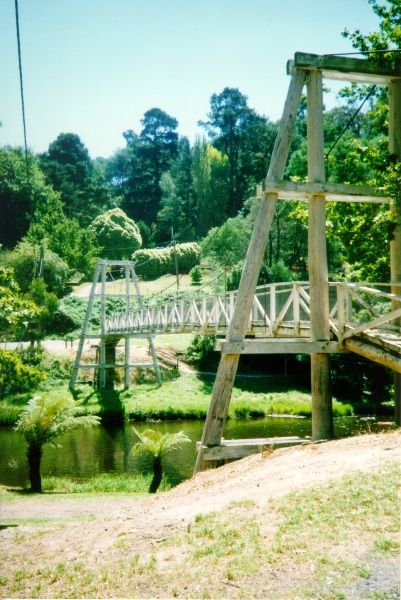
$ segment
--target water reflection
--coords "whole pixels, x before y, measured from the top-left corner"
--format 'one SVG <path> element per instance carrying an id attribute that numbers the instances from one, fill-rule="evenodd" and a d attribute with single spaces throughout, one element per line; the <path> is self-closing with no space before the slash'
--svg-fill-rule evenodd
<path id="1" fill-rule="evenodd" d="M 203 427 L 203 421 L 166 421 L 168 422 L 127 424 L 121 427 L 100 427 L 87 430 L 77 430 L 66 434 L 57 440 L 58 447 L 44 446 L 41 472 L 43 476 L 53 475 L 80 478 L 89 478 L 101 472 L 113 472 L 134 474 L 148 467 L 146 460 L 132 457 L 130 450 L 138 440 L 133 427 L 141 432 L 149 428 L 171 433 L 182 431 L 191 439 L 191 443 L 183 444 L 182 448 L 171 452 L 165 458 L 165 468 L 167 476 L 176 482 L 192 476 L 195 460 L 195 443 L 201 439 Z M 296 436 L 305 437 L 311 435 L 311 419 L 276 418 L 244 419 L 233 419 L 227 422 L 223 437 L 230 439 L 283 436 Z M 28 479 L 28 473 L 26 457 L 26 444 L 23 437 L 11 428 L 0 427 L 0 484 L 11 486 L 26 486 Z M 334 420 L 335 436 L 343 436 L 368 431 L 375 432 L 381 429 L 376 422 L 356 417 L 342 417 Z"/>

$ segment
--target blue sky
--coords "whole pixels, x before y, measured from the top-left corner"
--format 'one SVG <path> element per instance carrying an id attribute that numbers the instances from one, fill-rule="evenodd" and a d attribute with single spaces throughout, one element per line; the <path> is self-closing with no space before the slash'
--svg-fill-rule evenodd
<path id="1" fill-rule="evenodd" d="M 36 152 L 44 152 L 61 131 L 78 134 L 92 156 L 110 156 L 117 148 L 126 146 L 121 133 L 131 128 L 139 134 L 144 111 L 158 106 L 179 121 L 179 133 L 192 141 L 203 131 L 197 127 L 197 120 L 205 120 L 211 94 L 221 92 L 226 86 L 235 87 L 248 96 L 248 105 L 273 120 L 280 118 L 289 83 L 285 63 L 298 51 L 323 54 L 353 51 L 350 42 L 341 37 L 341 30 L 359 28 L 364 34 L 377 30 L 379 21 L 366 0 L 19 0 L 19 11 L 28 145 Z M 0 0 L 0 144 L 23 145 L 14 0 Z M 335 101 L 335 94 L 325 100 L 329 108 Z"/>

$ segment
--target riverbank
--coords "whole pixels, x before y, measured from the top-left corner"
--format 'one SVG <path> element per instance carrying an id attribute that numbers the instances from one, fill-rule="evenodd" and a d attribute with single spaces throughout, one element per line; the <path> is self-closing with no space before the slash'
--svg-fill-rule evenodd
<path id="1" fill-rule="evenodd" d="M 87 385 L 79 388 L 73 395 L 66 384 L 47 390 L 39 390 L 34 393 L 11 396 L 0 402 L 0 425 L 13 425 L 30 397 L 45 394 L 54 397 L 72 397 L 85 408 L 88 413 L 100 415 L 105 422 L 118 424 L 125 420 L 138 421 L 154 420 L 205 419 L 208 408 L 215 375 L 186 372 L 177 377 L 166 379 L 161 387 L 153 379 L 144 377 L 141 382 L 135 384 L 128 390 L 99 390 Z M 272 414 L 311 417 L 311 397 L 309 391 L 297 389 L 298 381 L 293 377 L 269 376 L 245 376 L 238 375 L 236 379 L 229 410 L 229 418 L 259 417 L 268 416 Z M 333 416 L 344 416 L 353 414 L 352 406 L 333 399 Z"/>
<path id="2" fill-rule="evenodd" d="M 279 600 L 300 598 L 395 599 L 399 591 L 398 522 L 399 448 L 401 433 L 400 429 L 385 434 L 365 435 L 323 443 L 282 449 L 261 455 L 255 455 L 198 475 L 167 492 L 139 499 L 130 495 L 80 495 L 48 494 L 33 496 L 1 488 L 3 555 L 2 562 L 3 598 L 75 598 L 106 597 L 137 598 L 267 598 Z"/>

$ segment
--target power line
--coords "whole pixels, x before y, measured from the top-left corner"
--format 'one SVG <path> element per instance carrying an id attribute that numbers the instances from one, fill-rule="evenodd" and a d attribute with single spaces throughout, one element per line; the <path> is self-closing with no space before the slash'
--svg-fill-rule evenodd
<path id="1" fill-rule="evenodd" d="M 325 57 L 336 56 L 344 56 L 373 54 L 386 53 L 401 53 L 401 49 L 384 49 L 380 50 L 373 50 L 359 51 L 339 53 L 327 54 L 326 54 L 321 55 Z"/>
<path id="2" fill-rule="evenodd" d="M 18 54 L 19 67 L 20 89 L 22 110 L 23 126 L 24 137 L 25 155 L 28 187 L 30 186 L 29 169 L 28 157 L 27 136 L 26 128 L 25 107 L 24 99 L 23 82 L 22 66 L 21 51 L 20 34 L 19 25 L 19 19 L 18 0 L 15 0 L 16 27 L 17 38 Z"/>
<path id="3" fill-rule="evenodd" d="M 370 89 L 364 100 L 355 112 L 351 117 L 345 126 L 340 133 L 337 138 L 328 151 L 325 156 L 325 159 L 327 159 L 331 152 L 337 144 L 344 134 L 345 132 L 354 120 L 361 110 L 367 101 L 374 92 L 376 90 L 376 86 L 374 84 Z"/>

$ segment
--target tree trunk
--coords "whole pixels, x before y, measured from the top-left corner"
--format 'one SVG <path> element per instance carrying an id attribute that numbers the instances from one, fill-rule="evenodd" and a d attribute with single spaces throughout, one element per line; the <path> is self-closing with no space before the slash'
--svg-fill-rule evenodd
<path id="1" fill-rule="evenodd" d="M 29 475 L 31 487 L 31 491 L 37 493 L 42 493 L 41 477 L 40 472 L 40 466 L 42 454 L 42 447 L 35 445 L 30 445 L 27 450 L 27 454 L 29 469 Z"/>
<path id="2" fill-rule="evenodd" d="M 156 457 L 153 461 L 153 467 L 154 473 L 152 481 L 149 489 L 149 493 L 155 493 L 159 487 L 162 480 L 162 462 L 160 457 Z"/>

